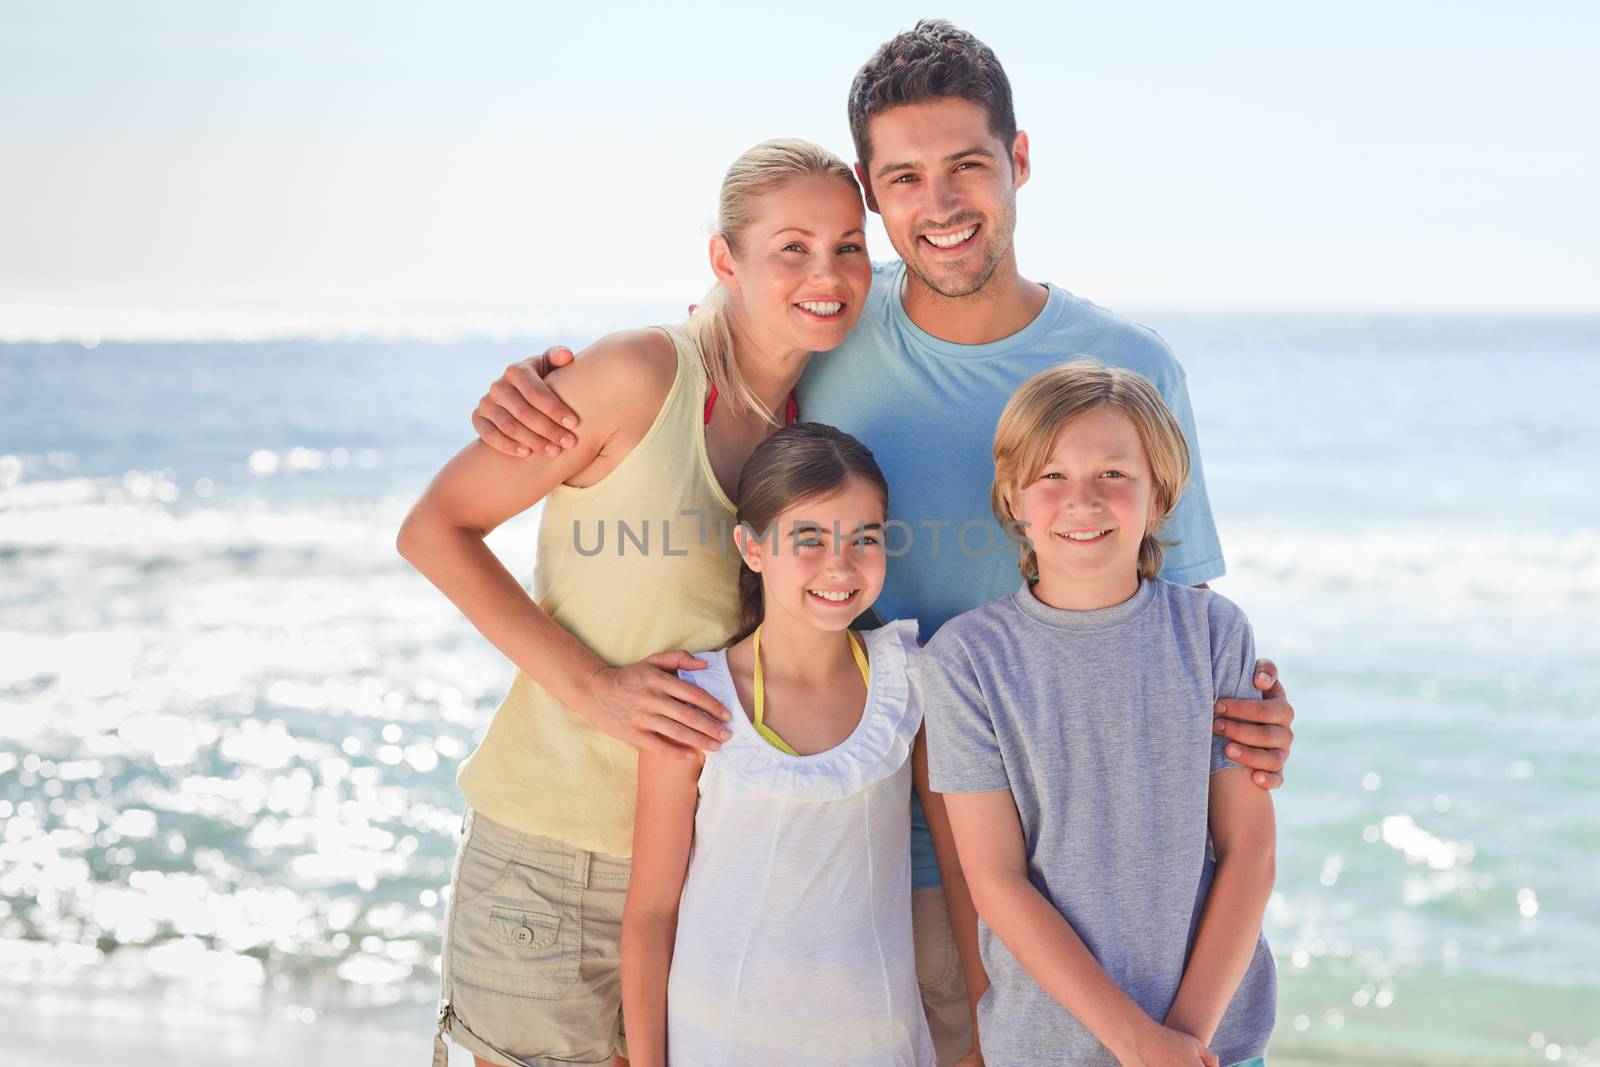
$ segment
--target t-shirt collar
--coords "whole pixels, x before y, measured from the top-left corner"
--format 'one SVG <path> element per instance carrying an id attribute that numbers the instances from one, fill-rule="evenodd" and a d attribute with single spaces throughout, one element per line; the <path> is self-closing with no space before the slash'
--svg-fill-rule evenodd
<path id="1" fill-rule="evenodd" d="M 1013 596 L 1013 600 L 1021 611 L 1032 619 L 1057 628 L 1079 630 L 1101 630 L 1124 624 L 1139 615 L 1154 601 L 1156 581 L 1141 580 L 1137 592 L 1124 602 L 1099 609 L 1083 611 L 1060 609 L 1042 602 L 1034 593 L 1031 583 L 1024 582 Z"/>
<path id="2" fill-rule="evenodd" d="M 943 340 L 924 331 L 912 321 L 904 308 L 902 296 L 907 268 L 903 261 L 897 264 L 889 285 L 888 300 L 891 319 L 896 325 L 921 346 L 943 356 L 960 359 L 983 359 L 999 357 L 1026 350 L 1051 333 L 1057 320 L 1067 306 L 1067 294 L 1056 286 L 1046 283 L 1048 294 L 1046 305 L 1032 321 L 1020 331 L 995 341 L 981 344 L 964 344 Z"/>

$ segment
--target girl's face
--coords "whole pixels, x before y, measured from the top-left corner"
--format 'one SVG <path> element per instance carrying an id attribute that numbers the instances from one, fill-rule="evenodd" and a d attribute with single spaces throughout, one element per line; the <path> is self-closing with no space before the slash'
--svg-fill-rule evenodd
<path id="1" fill-rule="evenodd" d="M 1057 598 L 1070 599 L 1077 609 L 1110 606 L 1128 598 L 1137 590 L 1139 549 L 1147 527 L 1156 520 L 1158 501 L 1149 461 L 1137 431 L 1126 415 L 1112 407 L 1102 407 L 1069 421 L 1056 432 L 1047 461 L 1031 484 L 1015 488 L 1005 496 L 1015 518 L 1026 523 L 1037 556 L 1041 583 Z"/>
<path id="2" fill-rule="evenodd" d="M 871 282 L 871 265 L 865 249 L 864 208 L 855 186 L 833 176 L 809 176 L 792 180 L 761 196 L 755 217 L 743 235 L 741 249 L 736 256 L 720 236 L 712 238 L 711 266 L 728 290 L 740 324 L 760 350 L 769 352 L 826 351 L 840 344 L 859 319 Z"/>
<path id="3" fill-rule="evenodd" d="M 762 576 L 766 617 L 782 613 L 819 630 L 842 631 L 878 597 L 887 571 L 883 544 L 885 516 L 878 490 L 864 479 L 852 476 L 842 489 L 793 507 L 777 517 L 763 536 L 748 536 L 742 527 L 737 534 L 744 561 Z"/>

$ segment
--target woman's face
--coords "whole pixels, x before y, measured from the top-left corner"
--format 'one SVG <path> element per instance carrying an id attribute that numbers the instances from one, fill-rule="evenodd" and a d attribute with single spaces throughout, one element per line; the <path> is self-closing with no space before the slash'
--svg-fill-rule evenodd
<path id="1" fill-rule="evenodd" d="M 737 533 L 745 563 L 762 576 L 765 613 L 782 612 L 820 630 L 842 630 L 877 599 L 885 580 L 884 509 L 878 490 L 868 481 L 853 475 L 842 488 L 822 497 L 802 503 L 780 514 L 761 537 L 747 537 L 743 528 Z"/>
<path id="2" fill-rule="evenodd" d="M 729 291 L 740 325 L 759 349 L 770 353 L 829 350 L 840 344 L 859 318 L 871 284 L 871 266 L 865 247 L 863 203 L 853 184 L 833 176 L 807 176 L 787 182 L 759 198 L 755 217 L 743 234 L 740 249 L 733 253 L 720 238 L 713 238 L 712 266 Z"/>

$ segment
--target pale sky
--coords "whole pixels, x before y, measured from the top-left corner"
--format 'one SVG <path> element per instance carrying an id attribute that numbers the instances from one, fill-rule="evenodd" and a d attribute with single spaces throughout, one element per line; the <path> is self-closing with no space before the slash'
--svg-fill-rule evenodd
<path id="1" fill-rule="evenodd" d="M 944 14 L 990 43 L 1006 66 L 1034 153 L 1034 180 L 1019 192 L 1018 253 L 1023 272 L 1116 307 L 1600 311 L 1600 80 L 1593 54 L 1600 18 L 1590 4 L 1418 4 L 959 4 L 942 11 L 896 3 L 721 4 L 0 2 L 0 323 L 103 306 L 508 307 L 532 310 L 695 299 L 709 284 L 704 248 L 718 182 L 740 150 L 770 136 L 804 136 L 850 156 L 843 100 L 853 72 L 879 43 L 925 14 Z M 872 230 L 873 257 L 893 255 L 880 230 Z"/>

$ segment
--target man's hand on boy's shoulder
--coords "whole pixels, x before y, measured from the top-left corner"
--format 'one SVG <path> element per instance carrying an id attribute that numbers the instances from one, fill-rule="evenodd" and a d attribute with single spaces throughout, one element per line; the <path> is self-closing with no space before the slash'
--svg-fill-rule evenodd
<path id="1" fill-rule="evenodd" d="M 1218 699 L 1214 709 L 1216 730 L 1231 742 L 1225 750 L 1228 757 L 1252 769 L 1252 781 L 1263 788 L 1274 789 L 1284 784 L 1283 772 L 1293 740 L 1292 723 L 1295 713 L 1287 698 L 1274 663 L 1266 659 L 1258 659 L 1253 684 L 1263 693 L 1260 699 Z"/>

